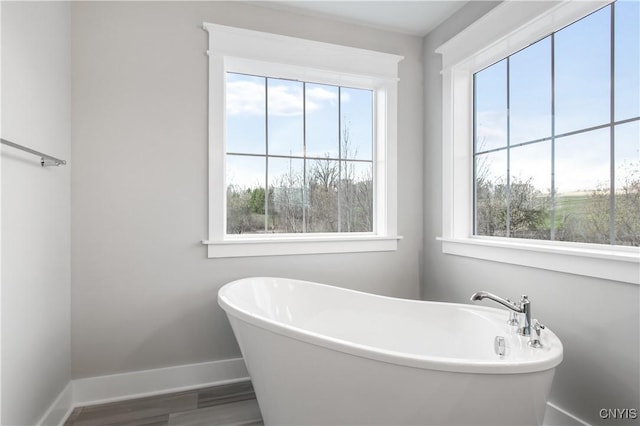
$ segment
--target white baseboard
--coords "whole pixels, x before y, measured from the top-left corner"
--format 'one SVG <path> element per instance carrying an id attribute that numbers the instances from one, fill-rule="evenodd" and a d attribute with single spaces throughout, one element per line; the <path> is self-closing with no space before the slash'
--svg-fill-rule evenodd
<path id="1" fill-rule="evenodd" d="M 36 425 L 45 426 L 62 425 L 74 407 L 73 401 L 72 382 L 69 382 L 48 409 Z"/>
<path id="2" fill-rule="evenodd" d="M 543 425 L 546 426 L 592 426 L 586 422 L 574 415 L 562 409 L 551 402 L 547 402 L 547 406 L 544 420 Z"/>
<path id="3" fill-rule="evenodd" d="M 73 409 L 76 407 L 155 395 L 235 382 L 248 379 L 248 372 L 242 358 L 229 359 L 209 362 L 125 373 L 72 380 L 59 395 L 37 424 L 41 426 L 61 426 Z M 553 404 L 548 401 L 543 426 L 591 426 L 586 422 Z"/>
<path id="4" fill-rule="evenodd" d="M 72 380 L 49 408 L 38 424 L 40 426 L 61 426 L 74 407 L 103 403 L 180 391 L 240 381 L 248 379 L 248 373 L 242 357 L 217 361 L 140 371 Z"/>
<path id="5" fill-rule="evenodd" d="M 246 367 L 242 358 L 224 360 L 134 372 L 94 377 L 73 380 L 73 397 L 75 405 L 83 405 L 101 403 L 191 389 L 207 386 L 211 384 L 219 384 L 236 381 L 248 378 Z"/>

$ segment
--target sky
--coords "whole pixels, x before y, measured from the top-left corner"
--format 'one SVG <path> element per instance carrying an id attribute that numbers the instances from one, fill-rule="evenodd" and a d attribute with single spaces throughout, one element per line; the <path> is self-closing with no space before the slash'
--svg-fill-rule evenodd
<path id="1" fill-rule="evenodd" d="M 551 137 L 553 125 L 556 135 L 605 124 L 610 121 L 611 43 L 611 7 L 608 6 L 555 33 L 552 53 L 552 36 L 547 37 L 511 56 L 508 65 L 505 59 L 477 73 L 475 78 L 477 141 L 477 152 L 506 147 L 509 132 L 511 145 Z M 340 134 L 347 126 L 352 147 L 348 157 L 371 161 L 373 157 L 372 113 L 374 99 L 371 91 L 308 83 L 304 87 L 302 82 L 228 73 L 226 89 L 226 152 L 265 155 L 268 141 L 268 154 L 302 157 L 306 149 L 307 156 L 338 158 Z M 555 185 L 560 193 L 586 191 L 610 186 L 611 141 L 609 127 L 555 139 Z M 619 0 L 615 3 L 614 98 L 615 122 L 640 116 L 640 1 Z M 227 183 L 243 187 L 264 186 L 267 163 L 269 172 L 269 185 L 276 184 L 289 170 L 302 174 L 304 160 L 227 155 Z M 542 193 L 551 191 L 551 140 L 510 149 L 510 175 L 524 181 L 529 179 Z M 615 126 L 614 134 L 616 174 L 616 185 L 620 186 L 640 162 L 640 121 Z M 507 149 L 479 155 L 478 161 L 486 166 L 492 179 L 507 181 Z M 552 118 L 552 66 L 555 84 L 554 101 L 555 113 Z M 371 170 L 370 163 L 357 163 L 359 168 Z"/>
<path id="2" fill-rule="evenodd" d="M 553 124 L 557 135 L 610 123 L 611 99 L 610 95 L 611 69 L 611 7 L 608 6 L 557 32 L 552 49 L 551 35 L 510 57 L 507 71 L 507 59 L 503 60 L 477 73 L 475 81 L 476 99 L 477 152 L 506 147 L 509 132 L 511 145 L 551 137 Z M 555 186 L 561 194 L 610 186 L 610 129 L 606 128 L 575 135 L 557 138 L 555 152 Z M 640 3 L 636 1 L 619 1 L 615 3 L 614 94 L 615 122 L 640 116 Z M 543 192 L 551 192 L 551 141 L 544 141 L 510 149 L 510 175 L 522 180 L 532 179 L 533 184 Z M 616 175 L 616 185 L 621 185 L 632 169 L 632 164 L 640 165 L 640 121 L 616 125 L 614 132 Z M 484 154 L 477 160 L 486 166 L 491 177 L 506 181 L 507 169 L 507 150 Z M 554 57 L 555 105 L 554 123 L 552 117 L 552 56 Z M 509 125 L 507 121 L 507 93 L 509 93 Z"/>
<path id="3" fill-rule="evenodd" d="M 227 129 L 226 153 L 265 155 L 268 146 L 268 155 L 280 155 L 304 158 L 305 148 L 307 157 L 338 158 L 341 135 L 346 128 L 349 132 L 350 150 L 346 154 L 342 140 L 342 158 L 373 161 L 373 92 L 369 90 L 346 88 L 321 84 L 309 83 L 305 85 L 301 82 L 231 73 L 227 73 L 226 98 Z M 304 163 L 302 159 L 276 158 L 270 157 L 266 162 L 264 157 L 227 155 L 227 183 L 244 187 L 265 186 L 265 169 L 268 163 L 269 185 L 277 184 L 287 172 L 294 171 L 301 175 Z M 358 170 L 371 167 L 371 163 L 354 163 Z"/>

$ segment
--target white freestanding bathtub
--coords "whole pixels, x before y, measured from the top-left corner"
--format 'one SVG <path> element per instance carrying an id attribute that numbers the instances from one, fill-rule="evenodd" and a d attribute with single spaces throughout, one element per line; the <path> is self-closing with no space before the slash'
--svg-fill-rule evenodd
<path id="1" fill-rule="evenodd" d="M 309 282 L 278 278 L 249 278 L 231 282 L 219 290 L 218 301 L 227 314 L 240 347 L 253 383 L 265 425 L 537 425 L 542 423 L 555 368 L 562 360 L 563 349 L 560 340 L 548 329 L 542 331 L 542 349 L 528 347 L 528 338 L 518 336 L 507 323 L 508 314 L 505 310 L 471 305 L 407 300 L 380 296 Z M 494 343 L 497 336 L 503 336 L 506 350 L 503 356 L 498 355 Z"/>

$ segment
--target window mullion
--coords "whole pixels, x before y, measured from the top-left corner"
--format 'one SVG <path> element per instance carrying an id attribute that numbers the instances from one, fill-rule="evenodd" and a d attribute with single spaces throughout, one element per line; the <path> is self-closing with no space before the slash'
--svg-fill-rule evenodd
<path id="1" fill-rule="evenodd" d="M 615 180 L 616 176 L 615 171 L 615 129 L 614 125 L 615 119 L 615 2 L 610 5 L 610 182 L 609 211 L 610 213 L 609 222 L 610 244 L 616 245 L 616 196 Z"/>
<path id="2" fill-rule="evenodd" d="M 342 111 L 342 98 L 341 87 L 338 87 L 338 179 L 337 186 L 338 192 L 337 196 L 338 232 L 342 232 L 341 215 L 342 176 Z"/>
<path id="3" fill-rule="evenodd" d="M 555 110 L 555 33 L 551 33 L 551 38 L 551 117 L 551 189 L 550 194 L 551 198 L 550 239 L 552 241 L 556 239 L 556 198 L 555 175 L 555 144 L 556 140 L 555 117 L 556 119 Z"/>
<path id="4" fill-rule="evenodd" d="M 477 108 L 476 85 L 476 76 L 474 73 L 472 76 L 472 115 L 473 123 L 472 121 L 473 153 L 472 161 L 473 167 L 473 172 L 472 176 L 473 180 L 473 202 L 472 235 L 478 235 L 478 206 L 477 161 L 478 156 L 477 147 L 477 113 L 476 115 Z"/>
<path id="5" fill-rule="evenodd" d="M 510 141 L 511 137 L 510 126 L 511 119 L 510 102 L 510 57 L 507 57 L 506 66 L 506 86 L 507 94 L 506 104 L 507 112 L 507 136 L 506 134 L 507 142 L 507 172 L 506 181 L 507 185 L 506 190 L 506 238 L 511 236 L 511 184 L 511 172 L 510 174 L 511 165 L 510 161 L 511 155 L 511 150 Z"/>
<path id="6" fill-rule="evenodd" d="M 302 82 L 303 88 L 303 105 L 302 109 L 303 125 L 303 170 L 302 203 L 302 232 L 305 233 L 307 232 L 307 187 L 307 162 L 306 139 L 306 126 L 307 122 L 306 105 L 306 82 Z"/>
<path id="7" fill-rule="evenodd" d="M 269 208 L 269 140 L 269 120 L 268 113 L 269 115 L 268 104 L 269 97 L 268 84 L 268 80 L 269 79 L 265 78 L 265 106 L 264 104 L 265 112 L 265 198 L 265 216 L 264 220 L 265 232 L 268 232 Z"/>

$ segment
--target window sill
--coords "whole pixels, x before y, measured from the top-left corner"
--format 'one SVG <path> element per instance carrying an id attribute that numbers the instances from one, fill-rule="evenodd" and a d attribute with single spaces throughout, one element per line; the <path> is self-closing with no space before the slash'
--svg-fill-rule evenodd
<path id="1" fill-rule="evenodd" d="M 377 236 L 373 235 L 335 236 L 331 235 L 303 236 L 293 235 L 273 236 L 267 237 L 232 237 L 221 241 L 203 240 L 202 243 L 208 246 L 208 258 L 246 257 L 313 254 L 345 253 L 360 252 L 396 251 L 398 240 L 403 238 L 399 236 Z"/>
<path id="2" fill-rule="evenodd" d="M 537 241 L 491 237 L 445 238 L 439 237 L 438 240 L 442 241 L 442 249 L 443 253 L 555 271 L 610 280 L 640 285 L 640 249 L 633 247 L 613 246 L 609 248 L 591 244 Z"/>

